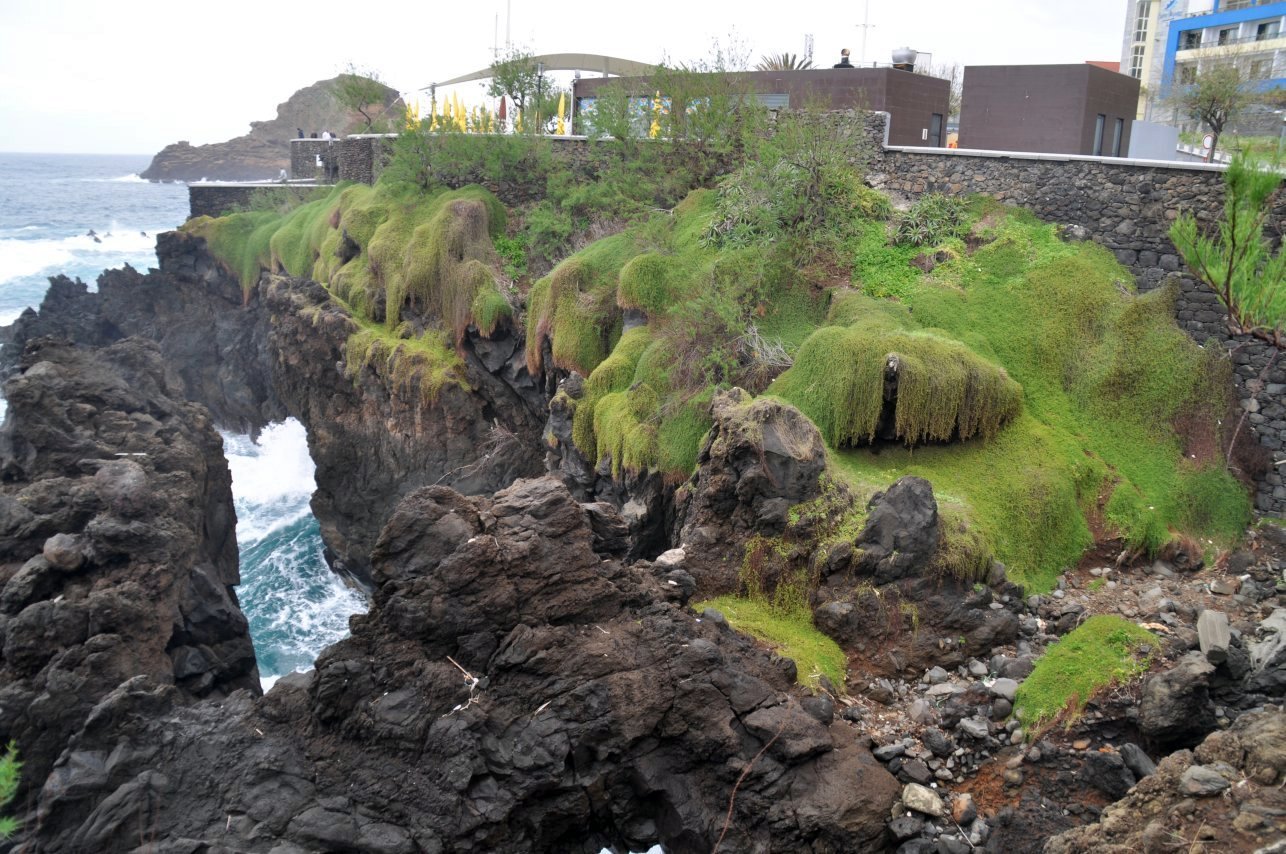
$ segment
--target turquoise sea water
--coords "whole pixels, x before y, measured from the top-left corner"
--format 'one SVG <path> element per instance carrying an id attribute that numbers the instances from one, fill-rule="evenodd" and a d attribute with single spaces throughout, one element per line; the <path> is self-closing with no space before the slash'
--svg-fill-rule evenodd
<path id="1" fill-rule="evenodd" d="M 93 284 L 101 270 L 129 264 L 141 270 L 156 266 L 155 234 L 178 227 L 187 216 L 187 188 L 181 184 L 151 184 L 136 177 L 151 159 L 145 155 L 49 155 L 0 153 L 0 324 L 10 323 L 26 306 L 38 307 L 52 275 L 62 273 Z M 322 648 L 347 635 L 347 616 L 367 608 L 362 597 L 345 587 L 325 566 L 318 526 L 307 505 L 313 489 L 313 465 L 308 456 L 303 428 L 295 421 L 265 429 L 257 446 L 244 436 L 224 433 L 237 510 L 242 582 L 237 591 L 250 628 L 265 686 L 292 670 L 309 668 Z"/>

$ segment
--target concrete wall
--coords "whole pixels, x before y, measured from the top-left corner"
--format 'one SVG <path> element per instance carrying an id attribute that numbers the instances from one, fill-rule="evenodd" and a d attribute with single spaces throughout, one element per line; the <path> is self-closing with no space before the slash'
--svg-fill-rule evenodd
<path id="1" fill-rule="evenodd" d="M 1132 159 L 1163 160 L 1178 160 L 1177 149 L 1179 138 L 1179 130 L 1172 126 L 1136 120 L 1132 125 L 1128 157 Z"/>

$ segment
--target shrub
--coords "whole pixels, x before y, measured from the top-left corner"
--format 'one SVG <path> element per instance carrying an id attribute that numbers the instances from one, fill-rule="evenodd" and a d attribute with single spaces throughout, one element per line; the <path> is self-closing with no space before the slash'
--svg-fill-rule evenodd
<path id="1" fill-rule="evenodd" d="M 919 247 L 936 246 L 945 242 L 949 239 L 963 237 L 969 230 L 969 210 L 967 201 L 963 198 L 936 194 L 925 194 L 898 219 L 895 232 L 895 242 Z"/>

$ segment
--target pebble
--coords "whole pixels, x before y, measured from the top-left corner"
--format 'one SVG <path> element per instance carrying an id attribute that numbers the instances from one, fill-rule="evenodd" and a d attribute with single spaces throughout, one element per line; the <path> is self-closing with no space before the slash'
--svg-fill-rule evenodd
<path id="1" fill-rule="evenodd" d="M 915 783 L 908 783 L 903 789 L 901 798 L 903 804 L 906 808 L 920 813 L 937 817 L 942 817 L 946 815 L 946 811 L 940 798 L 934 791 L 922 785 Z"/>
<path id="2" fill-rule="evenodd" d="M 1003 775 L 1004 782 L 1008 786 L 1014 787 L 1021 786 L 1024 780 L 1024 775 L 1021 769 L 1013 768 L 1005 771 Z"/>
<path id="3" fill-rule="evenodd" d="M 973 738 L 978 739 L 985 739 L 989 734 L 990 729 L 986 721 L 979 718 L 974 717 L 961 719 L 957 726 L 960 731 Z"/>
<path id="4" fill-rule="evenodd" d="M 1077 750 L 1084 750 L 1088 749 L 1091 743 L 1089 739 L 1079 739 L 1073 742 L 1072 747 Z"/>
<path id="5" fill-rule="evenodd" d="M 1198 796 L 1211 796 L 1230 787 L 1229 781 L 1213 769 L 1200 765 L 1190 766 L 1182 775 L 1179 784 L 1179 790 L 1184 794 Z"/>
<path id="6" fill-rule="evenodd" d="M 999 678 L 994 681 L 990 687 L 991 692 L 996 696 L 1004 699 L 1012 703 L 1015 697 L 1018 686 L 1018 684 L 1015 680 L 1007 678 Z"/>
<path id="7" fill-rule="evenodd" d="M 958 825 L 963 827 L 972 823 L 977 816 L 977 809 L 971 794 L 967 793 L 957 794 L 953 799 L 951 813 L 953 821 Z"/>
<path id="8" fill-rule="evenodd" d="M 913 721 L 920 724 L 924 724 L 933 720 L 935 713 L 932 705 L 927 701 L 923 699 L 917 699 L 911 705 L 909 709 L 909 715 Z"/>
<path id="9" fill-rule="evenodd" d="M 976 659 L 971 659 L 968 664 L 968 671 L 970 675 L 976 678 L 983 678 L 989 673 L 988 668 L 986 664 Z"/>
<path id="10" fill-rule="evenodd" d="M 875 748 L 872 752 L 875 758 L 883 762 L 887 762 L 895 757 L 902 756 L 906 751 L 906 746 L 900 742 L 896 742 Z"/>
<path id="11" fill-rule="evenodd" d="M 926 673 L 924 681 L 931 685 L 936 685 L 944 682 L 948 679 L 949 675 L 946 670 L 939 666 L 935 666 Z"/>
<path id="12" fill-rule="evenodd" d="M 1017 727 L 1010 735 L 1010 743 L 1014 745 L 1022 744 L 1025 736 L 1023 729 Z"/>

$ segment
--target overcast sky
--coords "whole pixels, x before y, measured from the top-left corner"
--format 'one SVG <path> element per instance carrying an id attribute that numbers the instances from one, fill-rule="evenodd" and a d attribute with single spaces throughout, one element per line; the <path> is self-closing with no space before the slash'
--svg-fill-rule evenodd
<path id="1" fill-rule="evenodd" d="M 156 0 L 1 0 L 0 5 L 0 151 L 150 153 L 182 138 L 196 144 L 223 140 L 245 133 L 251 120 L 273 118 L 276 106 L 297 89 L 340 72 L 349 63 L 377 71 L 385 82 L 413 96 L 420 87 L 482 68 L 490 64 L 498 19 L 501 45 L 505 38 L 506 0 L 473 0 L 457 3 L 307 0 L 227 0 L 198 4 Z M 830 66 L 848 46 L 856 63 L 862 51 L 864 0 L 775 3 L 654 0 L 640 4 L 555 0 L 511 0 L 510 31 L 513 43 L 538 53 L 577 52 L 608 54 L 647 62 L 707 59 L 713 40 L 751 52 L 752 62 L 764 53 L 803 52 L 806 34 L 813 34 L 815 65 Z M 865 60 L 887 62 L 892 49 L 905 45 L 932 54 L 933 64 L 1071 63 L 1092 60 L 1119 61 L 1127 0 L 870 0 Z M 479 83 L 461 89 L 481 101 Z"/>

